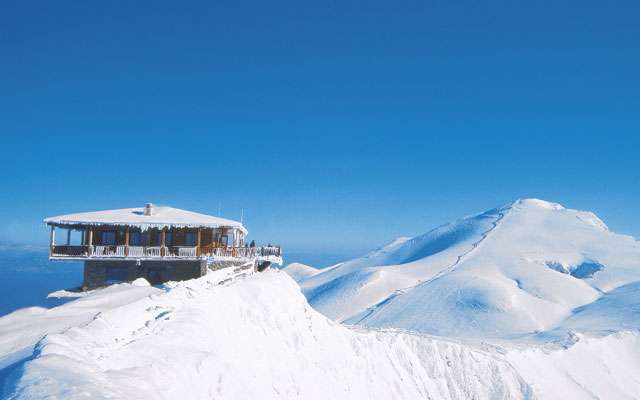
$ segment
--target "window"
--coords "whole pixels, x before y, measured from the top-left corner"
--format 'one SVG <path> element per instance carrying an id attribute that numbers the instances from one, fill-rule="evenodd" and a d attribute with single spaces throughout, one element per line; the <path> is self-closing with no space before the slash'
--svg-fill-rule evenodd
<path id="1" fill-rule="evenodd" d="M 129 241 L 129 245 L 134 246 L 140 246 L 141 244 L 141 232 L 137 231 L 132 231 L 134 232 L 130 232 Z"/>
<path id="2" fill-rule="evenodd" d="M 161 246 L 162 244 L 162 230 L 156 230 L 154 236 L 154 241 L 153 245 L 156 246 Z"/>
<path id="3" fill-rule="evenodd" d="M 185 237 L 185 245 L 188 246 L 196 246 L 197 241 L 196 234 L 195 232 L 186 232 Z"/>
<path id="4" fill-rule="evenodd" d="M 104 245 L 115 245 L 116 241 L 116 235 L 115 231 L 103 231 L 101 237 L 101 244 Z"/>

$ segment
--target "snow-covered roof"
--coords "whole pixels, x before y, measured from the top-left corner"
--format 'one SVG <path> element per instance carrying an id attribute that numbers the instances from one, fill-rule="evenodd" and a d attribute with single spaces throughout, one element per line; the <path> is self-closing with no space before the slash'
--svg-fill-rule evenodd
<path id="1" fill-rule="evenodd" d="M 71 214 L 47 218 L 43 221 L 47 224 L 59 226 L 64 225 L 113 225 L 138 227 L 144 230 L 151 228 L 175 227 L 182 228 L 210 227 L 208 228 L 229 227 L 240 229 L 246 234 L 247 230 L 240 222 L 223 218 L 217 217 L 165 206 L 153 206 L 151 215 L 146 215 L 144 207 L 109 210 Z"/>

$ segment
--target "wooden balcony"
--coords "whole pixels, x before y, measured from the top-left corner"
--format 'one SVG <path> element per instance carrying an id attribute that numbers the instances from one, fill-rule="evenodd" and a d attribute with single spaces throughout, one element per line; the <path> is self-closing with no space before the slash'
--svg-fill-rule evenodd
<path id="1" fill-rule="evenodd" d="M 137 246 L 115 245 L 52 245 L 50 251 L 50 258 L 59 260 L 66 259 L 110 259 L 114 258 L 127 259 L 170 259 L 174 258 L 187 259 L 203 258 L 224 259 L 269 259 L 281 257 L 281 248 L 276 246 L 262 247 L 222 247 L 214 245 L 202 246 Z"/>

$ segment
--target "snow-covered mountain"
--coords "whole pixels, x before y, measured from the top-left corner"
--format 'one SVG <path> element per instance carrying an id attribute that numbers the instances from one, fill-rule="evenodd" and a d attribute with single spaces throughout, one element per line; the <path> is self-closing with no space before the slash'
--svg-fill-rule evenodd
<path id="1" fill-rule="evenodd" d="M 372 327 L 391 327 L 438 335 L 464 337 L 506 337 L 552 330 L 575 329 L 604 331 L 623 327 L 640 328 L 640 296 L 636 295 L 640 279 L 640 243 L 632 237 L 612 233 L 594 213 L 567 209 L 558 204 L 535 199 L 526 199 L 442 226 L 416 238 L 402 238 L 363 257 L 313 272 L 311 267 L 293 274 L 313 307 L 336 321 Z"/>
<path id="2" fill-rule="evenodd" d="M 225 399 L 542 399 L 640 399 L 640 246 L 635 239 L 610 232 L 596 216 L 539 200 L 523 200 L 437 228 L 420 237 L 399 239 L 367 256 L 320 270 L 303 264 L 292 264 L 283 271 L 274 270 L 253 274 L 223 269 L 197 279 L 151 287 L 143 280 L 78 294 L 80 298 L 50 309 L 34 307 L 19 310 L 0 318 L 0 399 L 84 398 Z"/>

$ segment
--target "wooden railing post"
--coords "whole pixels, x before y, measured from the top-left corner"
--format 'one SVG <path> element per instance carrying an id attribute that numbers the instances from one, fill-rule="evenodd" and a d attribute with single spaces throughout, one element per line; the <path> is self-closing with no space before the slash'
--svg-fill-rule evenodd
<path id="1" fill-rule="evenodd" d="M 130 229 L 127 225 L 125 233 L 125 244 L 124 253 L 125 257 L 128 257 L 129 253 L 129 229 Z"/>
<path id="2" fill-rule="evenodd" d="M 93 229 L 89 228 L 88 237 L 88 246 L 89 251 L 88 252 L 90 257 L 92 255 L 93 251 Z"/>
<path id="3" fill-rule="evenodd" d="M 162 228 L 161 241 L 161 257 L 164 257 L 166 254 L 165 243 L 166 245 L 166 226 Z"/>
<path id="4" fill-rule="evenodd" d="M 201 228 L 198 228 L 197 235 L 197 241 L 196 256 L 199 257 L 200 255 L 201 237 Z"/>
<path id="5" fill-rule="evenodd" d="M 52 225 L 51 227 L 50 238 L 50 254 L 53 254 L 55 245 L 55 226 Z"/>

